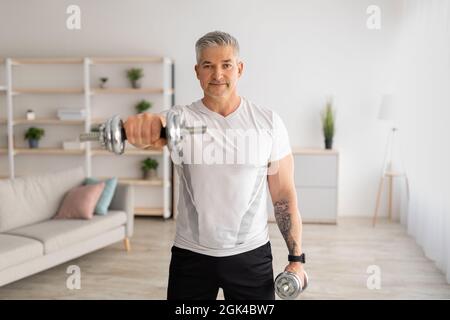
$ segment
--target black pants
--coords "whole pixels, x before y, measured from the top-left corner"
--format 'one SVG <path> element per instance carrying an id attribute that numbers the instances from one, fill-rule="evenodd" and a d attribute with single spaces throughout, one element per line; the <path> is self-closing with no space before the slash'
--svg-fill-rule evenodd
<path id="1" fill-rule="evenodd" d="M 171 250 L 172 254 L 170 265 L 167 298 L 169 300 L 216 300 L 219 288 L 223 289 L 225 299 L 236 300 L 275 300 L 271 246 L 269 241 L 266 244 L 255 249 L 244 253 L 225 257 L 214 257 L 193 252 L 173 246 Z"/>

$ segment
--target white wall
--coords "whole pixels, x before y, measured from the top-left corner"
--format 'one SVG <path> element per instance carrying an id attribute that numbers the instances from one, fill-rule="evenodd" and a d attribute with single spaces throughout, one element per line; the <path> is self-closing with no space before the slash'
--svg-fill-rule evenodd
<path id="1" fill-rule="evenodd" d="M 204 0 L 130 0 L 126 1 L 116 0 L 0 0 L 0 56 L 87 56 L 110 55 L 167 55 L 176 60 L 176 103 L 186 104 L 201 97 L 202 93 L 193 72 L 195 41 L 206 32 L 218 29 L 231 33 L 239 40 L 245 69 L 240 85 L 240 93 L 257 103 L 275 109 L 284 120 L 289 131 L 292 145 L 304 147 L 322 147 L 319 113 L 327 94 L 334 94 L 337 111 L 337 131 L 334 146 L 341 151 L 340 174 L 339 215 L 370 216 L 373 212 L 376 190 L 380 171 L 387 128 L 376 121 L 379 94 L 389 89 L 390 71 L 387 61 L 391 54 L 399 11 L 399 1 L 389 0 L 368 1 L 364 0 L 298 0 L 284 1 L 230 0 L 226 1 Z M 66 29 L 66 7 L 74 3 L 81 7 L 82 21 L 81 30 L 73 31 Z M 382 11 L 382 29 L 377 31 L 366 29 L 366 8 L 372 4 L 378 4 Z"/>

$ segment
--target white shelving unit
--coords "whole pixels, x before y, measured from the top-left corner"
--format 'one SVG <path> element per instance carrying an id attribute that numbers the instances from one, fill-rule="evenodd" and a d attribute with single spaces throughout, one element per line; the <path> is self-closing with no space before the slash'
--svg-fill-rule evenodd
<path id="1" fill-rule="evenodd" d="M 14 178 L 22 173 L 18 172 L 16 164 L 17 157 L 32 156 L 50 156 L 53 162 L 60 161 L 56 158 L 60 156 L 79 157 L 85 167 L 86 175 L 103 179 L 113 176 L 119 177 L 119 183 L 133 185 L 136 189 L 147 188 L 162 188 L 162 202 L 160 206 L 144 206 L 137 204 L 135 210 L 135 215 L 161 216 L 168 219 L 171 215 L 172 209 L 172 174 L 170 157 L 167 148 L 156 150 L 140 150 L 127 145 L 126 152 L 115 161 L 110 160 L 118 156 L 101 149 L 97 143 L 87 143 L 84 150 L 67 150 L 60 147 L 40 147 L 36 149 L 30 149 L 26 147 L 15 147 L 14 142 L 14 131 L 21 126 L 35 126 L 73 128 L 81 127 L 78 133 L 89 132 L 92 126 L 103 122 L 111 116 L 118 113 L 97 105 L 96 97 L 110 97 L 121 105 L 119 97 L 138 97 L 150 100 L 148 96 L 158 96 L 161 101 L 158 106 L 159 110 L 150 109 L 150 112 L 159 112 L 167 109 L 174 105 L 174 64 L 171 59 L 164 57 L 95 57 L 73 58 L 0 58 L 0 68 L 4 69 L 4 77 L 0 71 L 0 98 L 6 107 L 6 112 L 0 113 L 0 127 L 6 127 L 6 132 L 8 139 L 6 147 L 0 145 L 0 162 L 7 158 L 9 173 L 0 172 L 0 178 Z M 42 116 L 32 120 L 19 117 L 15 112 L 15 100 L 17 96 L 64 96 L 76 96 L 82 99 L 86 115 L 85 120 L 61 120 L 56 117 Z M 44 67 L 65 66 L 74 67 L 79 73 L 81 85 L 73 86 L 15 86 L 14 76 L 23 65 Z M 93 85 L 97 67 L 101 69 L 102 75 L 108 74 L 109 68 L 123 68 L 123 72 L 130 67 L 143 67 L 147 65 L 160 65 L 160 74 L 145 74 L 144 78 L 159 78 L 162 86 L 146 85 L 137 89 L 127 87 L 123 82 L 118 85 L 105 88 L 99 88 Z M 106 175 L 93 167 L 103 168 L 105 163 L 114 167 L 115 162 L 130 157 L 140 160 L 149 156 L 157 158 L 160 165 L 160 178 L 153 180 L 144 180 L 135 176 L 121 175 L 120 169 L 113 168 L 114 174 Z M 123 118 L 134 113 L 129 104 L 119 111 Z M 94 111 L 98 112 L 102 108 L 103 117 L 93 117 Z M 35 172 L 41 172 L 38 167 Z"/>
<path id="2" fill-rule="evenodd" d="M 6 141 L 7 124 L 6 101 L 6 84 L 5 63 L 4 59 L 0 58 L 0 140 L 1 138 L 0 145 L 0 179 L 8 178 L 9 176 L 8 171 L 9 173 L 8 162 L 8 151 Z"/>

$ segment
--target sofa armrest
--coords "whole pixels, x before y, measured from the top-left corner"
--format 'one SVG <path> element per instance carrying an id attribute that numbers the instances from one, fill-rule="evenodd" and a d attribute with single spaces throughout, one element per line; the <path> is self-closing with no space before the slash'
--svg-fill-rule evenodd
<path id="1" fill-rule="evenodd" d="M 127 216 L 126 231 L 127 237 L 132 237 L 134 229 L 134 190 L 132 186 L 122 184 L 118 184 L 113 198 L 110 207 L 111 210 L 120 210 L 125 212 Z"/>

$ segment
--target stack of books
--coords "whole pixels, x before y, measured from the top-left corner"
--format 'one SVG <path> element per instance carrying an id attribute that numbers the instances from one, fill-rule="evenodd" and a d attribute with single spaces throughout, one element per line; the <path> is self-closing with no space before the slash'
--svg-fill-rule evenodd
<path id="1" fill-rule="evenodd" d="M 84 109 L 58 109 L 57 114 L 58 118 L 61 120 L 84 120 L 86 116 L 86 110 Z"/>
<path id="2" fill-rule="evenodd" d="M 63 144 L 63 149 L 68 150 L 84 150 L 85 148 L 85 142 L 75 141 L 64 141 Z"/>

